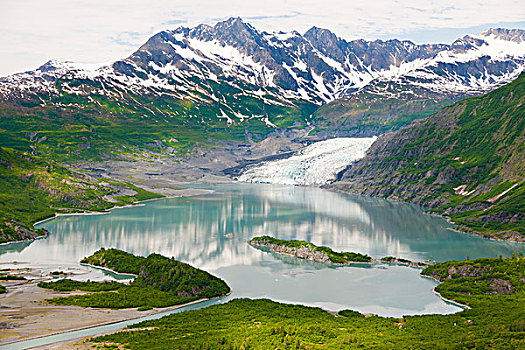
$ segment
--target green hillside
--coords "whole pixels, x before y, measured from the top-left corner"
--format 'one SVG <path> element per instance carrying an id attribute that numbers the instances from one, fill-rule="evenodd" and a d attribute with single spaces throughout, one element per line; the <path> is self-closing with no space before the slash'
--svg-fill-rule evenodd
<path id="1" fill-rule="evenodd" d="M 104 95 L 95 92 L 96 88 L 100 89 L 100 83 L 90 80 L 68 79 L 64 77 L 54 83 L 57 94 L 32 93 L 20 98 L 0 102 L 0 130 L 3 136 L 0 140 L 0 146 L 13 148 L 24 151 L 31 150 L 37 154 L 57 161 L 74 162 L 78 161 L 129 158 L 135 159 L 143 157 L 144 152 L 159 154 L 178 155 L 189 153 L 194 147 L 213 147 L 222 141 L 245 141 L 248 133 L 255 140 L 263 138 L 275 129 L 260 119 L 266 115 L 271 123 L 280 128 L 303 128 L 317 106 L 301 101 L 291 103 L 278 100 L 271 94 L 263 96 L 264 100 L 246 92 L 257 92 L 260 87 L 247 84 L 231 84 L 225 79 L 201 82 L 201 88 L 188 92 L 188 98 L 180 99 L 165 93 L 142 95 L 108 89 Z M 84 94 L 72 94 L 69 89 L 73 86 L 82 90 Z M 228 126 L 226 115 L 233 122 Z M 238 115 L 242 115 L 244 120 L 239 119 Z M 214 96 L 217 102 L 209 96 Z"/>
<path id="2" fill-rule="evenodd" d="M 413 94 L 404 95 L 396 93 L 391 96 L 372 93 L 365 88 L 350 95 L 340 98 L 320 107 L 315 111 L 314 115 L 317 128 L 314 132 L 321 134 L 344 136 L 364 136 L 379 135 L 391 131 L 397 130 L 409 124 L 414 120 L 427 117 L 452 103 L 452 99 L 441 96 L 426 95 L 423 91 Z M 461 98 L 460 94 L 454 97 L 456 101 Z"/>
<path id="3" fill-rule="evenodd" d="M 448 215 L 464 229 L 477 231 L 489 236 L 505 239 L 522 240 L 525 232 L 525 72 L 520 77 L 511 83 L 483 96 L 465 99 L 425 119 L 414 122 L 407 128 L 382 136 L 372 147 L 365 158 L 350 168 L 335 187 L 346 191 L 413 202 L 424 206 L 437 213 Z"/>
<path id="4" fill-rule="evenodd" d="M 115 309 L 126 308 L 136 308 L 149 309 L 153 307 L 166 307 L 185 303 L 204 298 L 212 298 L 227 295 L 230 291 L 228 285 L 221 279 L 188 264 L 153 253 L 146 257 L 138 256 L 116 249 L 106 249 L 102 248 L 89 257 L 84 258 L 81 262 L 97 266 L 105 267 L 120 273 L 127 273 L 137 275 L 130 284 L 119 283 L 114 281 L 94 282 L 83 282 L 66 279 L 50 282 L 39 282 L 39 287 L 62 291 L 86 291 L 90 294 L 75 295 L 50 299 L 48 302 L 59 305 L 76 305 L 86 307 L 111 308 Z"/>
<path id="5" fill-rule="evenodd" d="M 46 234 L 46 231 L 33 229 L 32 223 L 52 216 L 57 212 L 67 213 L 72 212 L 80 212 L 86 210 L 95 211 L 107 209 L 116 205 L 124 205 L 140 200 L 161 197 L 161 195 L 155 194 L 129 184 L 125 184 L 106 179 L 98 179 L 81 172 L 50 161 L 8 148 L 0 147 L 0 212 L 0 243 L 30 239 Z M 117 196 L 121 189 L 133 190 L 134 195 Z"/>

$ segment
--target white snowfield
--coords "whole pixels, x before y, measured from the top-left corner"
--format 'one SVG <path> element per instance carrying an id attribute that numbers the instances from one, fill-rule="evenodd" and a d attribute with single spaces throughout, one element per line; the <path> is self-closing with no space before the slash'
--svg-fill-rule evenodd
<path id="1" fill-rule="evenodd" d="M 266 162 L 246 170 L 237 180 L 244 182 L 281 184 L 300 185 L 319 185 L 328 183 L 334 180 L 339 172 L 343 170 L 352 163 L 364 157 L 366 152 L 377 138 L 376 136 L 367 138 L 336 138 L 318 142 L 312 144 L 299 151 L 290 158 Z"/>

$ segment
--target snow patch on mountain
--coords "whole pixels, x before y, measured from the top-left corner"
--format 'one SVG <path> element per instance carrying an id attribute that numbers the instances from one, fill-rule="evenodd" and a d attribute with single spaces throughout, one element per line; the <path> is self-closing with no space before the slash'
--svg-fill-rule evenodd
<path id="1" fill-rule="evenodd" d="M 364 157 L 365 153 L 378 137 L 370 137 L 368 138 L 336 138 L 314 143 L 304 148 L 289 158 L 275 161 L 269 161 L 248 169 L 239 176 L 238 180 L 243 182 L 264 183 L 298 185 L 318 185 L 328 183 L 336 179 L 337 174 L 343 170 L 352 163 Z"/>
<path id="2" fill-rule="evenodd" d="M 464 96 L 484 93 L 516 78 L 525 68 L 525 30 L 490 29 L 477 36 L 466 36 L 449 45 L 441 44 L 418 45 L 408 41 L 390 40 L 386 41 L 344 40 L 327 30 L 314 27 L 303 35 L 295 31 L 274 33 L 260 32 L 239 18 L 232 18 L 212 26 L 202 25 L 191 29 L 182 27 L 158 33 L 128 58 L 109 64 L 93 66 L 65 62 L 51 61 L 33 71 L 17 74 L 0 79 L 0 100 L 22 98 L 31 93 L 59 94 L 56 81 L 64 77 L 70 80 L 93 80 L 96 84 L 73 84 L 67 88 L 67 93 L 82 94 L 100 93 L 105 95 L 130 93 L 143 95 L 167 93 L 178 99 L 217 103 L 216 92 L 210 82 L 226 84 L 247 94 L 257 95 L 261 102 L 279 105 L 294 105 L 299 99 L 320 105 L 362 89 L 384 97 L 399 98 L 401 94 L 415 94 L 421 89 L 443 95 L 460 93 Z M 252 86 L 259 87 L 256 94 Z M 245 84 L 253 85 L 246 89 Z"/>

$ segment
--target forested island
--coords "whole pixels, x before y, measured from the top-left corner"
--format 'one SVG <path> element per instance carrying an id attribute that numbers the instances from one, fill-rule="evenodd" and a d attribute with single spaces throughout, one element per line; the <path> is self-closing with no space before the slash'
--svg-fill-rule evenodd
<path id="1" fill-rule="evenodd" d="M 354 262 L 372 262 L 373 260 L 369 255 L 351 252 L 337 252 L 328 247 L 322 246 L 317 246 L 309 242 L 298 240 L 283 240 L 274 238 L 270 236 L 259 236 L 251 239 L 248 243 L 256 247 L 264 247 L 275 253 L 289 255 L 308 260 L 335 265 L 347 265 Z"/>
<path id="2" fill-rule="evenodd" d="M 438 263 L 423 270 L 421 274 L 443 281 L 436 289 L 443 297 L 472 307 L 456 314 L 407 316 L 402 318 L 388 318 L 376 316 L 366 316 L 351 310 L 340 311 L 336 316 L 319 308 L 283 304 L 267 300 L 236 299 L 226 304 L 216 305 L 202 309 L 170 315 L 158 320 L 152 320 L 129 326 L 130 330 L 91 339 L 97 345 L 104 344 L 110 346 L 124 345 L 130 349 L 170 348 L 231 349 L 350 349 L 356 348 L 377 349 L 441 349 L 490 348 L 523 349 L 525 344 L 525 260 L 521 255 L 505 258 L 489 258 Z"/>
<path id="3" fill-rule="evenodd" d="M 430 266 L 433 262 L 434 261 L 416 262 L 407 259 L 389 256 L 380 259 L 381 262 L 392 264 L 398 264 L 405 265 L 413 267 L 418 267 L 422 268 Z"/>
<path id="4" fill-rule="evenodd" d="M 96 282 L 88 281 L 84 282 L 67 279 L 63 279 L 53 282 L 40 282 L 37 286 L 60 291 L 82 291 L 91 293 L 49 299 L 48 302 L 58 305 L 76 305 L 86 307 L 109 308 L 117 309 L 124 308 L 138 308 L 144 310 L 183 304 L 200 299 L 224 296 L 230 292 L 229 286 L 222 280 L 204 271 L 182 262 L 153 253 L 146 257 L 138 256 L 116 249 L 106 249 L 102 248 L 92 255 L 81 260 L 81 263 L 106 268 L 121 273 L 132 274 L 136 276 L 131 283 L 127 284 L 112 281 Z"/>

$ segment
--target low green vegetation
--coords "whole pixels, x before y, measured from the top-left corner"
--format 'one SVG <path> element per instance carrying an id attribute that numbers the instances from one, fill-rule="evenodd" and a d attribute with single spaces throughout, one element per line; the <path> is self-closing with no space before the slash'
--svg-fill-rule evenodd
<path id="1" fill-rule="evenodd" d="M 182 296 L 169 292 L 165 292 L 157 289 L 151 286 L 141 287 L 136 287 L 118 283 L 121 285 L 109 291 L 100 291 L 96 292 L 89 290 L 92 293 L 80 295 L 74 295 L 63 297 L 59 297 L 47 300 L 49 302 L 56 305 L 74 305 L 84 307 L 119 309 L 130 308 L 140 308 L 143 310 L 154 308 L 160 308 L 183 304 L 199 299 L 199 297 Z M 50 286 L 45 286 L 45 288 L 54 289 L 54 285 Z M 86 290 L 81 285 L 77 290 Z M 41 286 L 46 283 L 42 283 L 38 285 Z M 63 286 L 59 285 L 56 287 L 60 288 Z"/>
<path id="2" fill-rule="evenodd" d="M 269 300 L 236 299 L 226 304 L 212 306 L 202 309 L 170 315 L 158 320 L 145 321 L 128 327 L 133 332 L 125 331 L 91 339 L 97 346 L 102 343 L 108 346 L 123 346 L 130 349 L 164 349 L 168 348 L 187 349 L 359 349 L 524 349 L 525 342 L 525 260 L 521 257 L 502 259 L 484 259 L 439 263 L 424 270 L 423 274 L 446 279 L 436 288 L 444 297 L 468 304 L 471 308 L 455 314 L 411 316 L 400 318 L 388 318 L 376 316 L 365 316 L 351 310 L 340 311 L 337 316 L 317 308 L 277 303 Z M 506 290 L 490 286 L 494 279 L 505 281 L 511 287 Z M 478 287 L 481 280 L 489 282 L 489 289 Z"/>
<path id="3" fill-rule="evenodd" d="M 67 275 L 67 273 L 63 271 L 52 271 L 50 274 L 53 276 L 58 276 Z"/>
<path id="4" fill-rule="evenodd" d="M 26 280 L 26 278 L 22 276 L 17 275 L 5 274 L 1 274 L 0 276 L 0 280 L 8 281 L 11 280 Z"/>
<path id="5" fill-rule="evenodd" d="M 18 275 L 13 275 L 7 272 L 1 272 L 0 275 L 0 281 L 25 281 L 26 279 L 25 277 Z M 6 287 L 1 285 L 0 286 L 0 294 L 6 293 Z M 9 271 L 9 269 L 4 269 L 6 270 L 1 270 L 4 271 Z"/>
<path id="6" fill-rule="evenodd" d="M 411 261 L 407 259 L 392 257 L 393 256 L 388 256 L 380 259 L 381 261 L 388 262 L 396 262 L 407 263 L 411 263 Z"/>
<path id="7" fill-rule="evenodd" d="M 387 256 L 380 259 L 381 263 L 382 262 L 407 265 L 417 267 L 428 267 L 431 262 L 427 261 L 423 262 L 414 262 L 410 260 L 402 258 L 399 258 L 391 256 Z"/>
<path id="8" fill-rule="evenodd" d="M 149 192 L 135 186 L 107 179 L 99 179 L 74 169 L 63 166 L 51 161 L 12 149 L 0 147 L 0 202 L 0 243 L 13 241 L 33 239 L 47 234 L 46 230 L 33 228 L 33 223 L 52 216 L 57 212 L 66 213 L 85 211 L 98 211 L 107 209 L 115 206 L 129 204 L 135 201 L 162 197 L 162 195 Z M 130 189 L 134 191 L 134 195 L 116 196 L 121 189 Z M 107 198 L 115 194 L 115 199 L 111 203 Z"/>
<path id="9" fill-rule="evenodd" d="M 77 291 L 95 292 L 108 291 L 112 291 L 117 290 L 124 285 L 123 284 L 115 281 L 105 281 L 101 282 L 87 281 L 77 281 L 69 279 L 62 279 L 52 282 L 39 282 L 38 285 L 39 287 L 53 290 L 62 292 Z"/>
<path id="10" fill-rule="evenodd" d="M 365 254 L 350 252 L 337 252 L 328 247 L 322 246 L 317 246 L 309 242 L 297 240 L 284 240 L 278 239 L 268 236 L 259 236 L 251 239 L 249 243 L 256 246 L 261 246 L 270 248 L 271 251 L 276 251 L 275 247 L 283 247 L 290 248 L 290 253 L 295 254 L 299 249 L 310 250 L 308 251 L 319 253 L 319 258 L 315 259 L 312 253 L 312 260 L 317 260 L 321 261 L 322 257 L 326 256 L 331 263 L 336 264 L 347 264 L 353 262 L 368 262 L 373 261 L 371 257 Z M 303 253 L 298 255 L 298 257 L 305 258 Z"/>
<path id="11" fill-rule="evenodd" d="M 113 281 L 97 282 L 88 281 L 84 282 L 65 279 L 52 282 L 39 282 L 39 287 L 51 289 L 64 292 L 69 291 L 81 291 L 90 292 L 89 294 L 75 295 L 50 299 L 48 302 L 59 305 L 76 305 L 86 307 L 111 308 L 117 309 L 124 308 L 140 308 L 146 310 L 155 307 L 165 307 L 182 304 L 203 298 L 210 298 L 222 296 L 229 293 L 230 289 L 224 281 L 202 270 L 193 267 L 187 264 L 154 253 L 146 257 L 137 256 L 117 249 L 100 249 L 91 256 L 83 259 L 82 263 L 108 268 L 120 273 L 127 273 L 137 275 L 130 285 Z"/>

